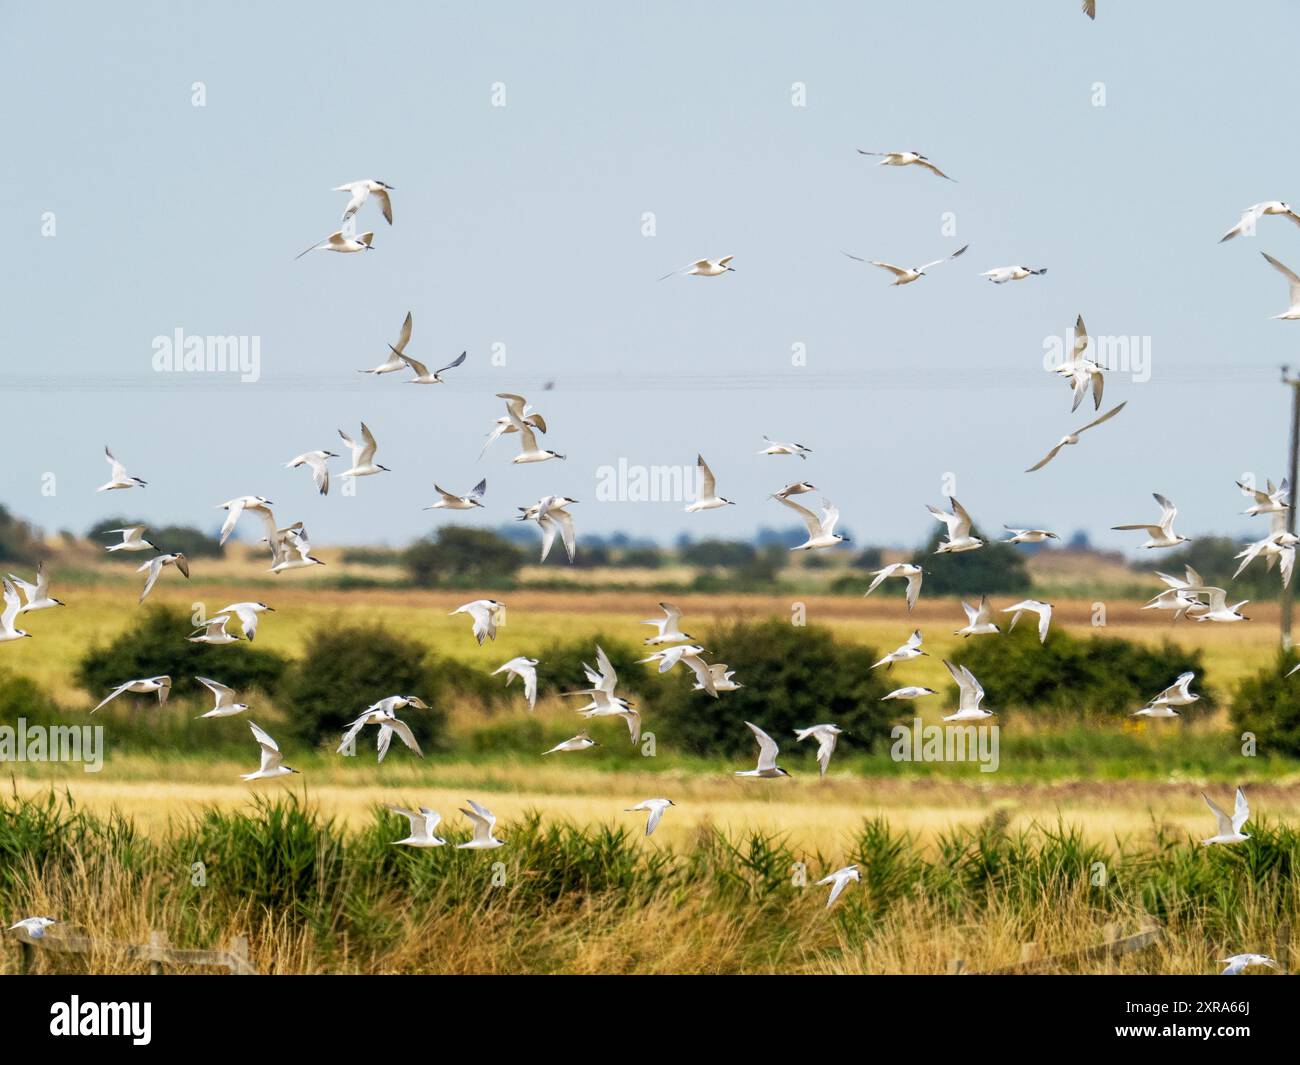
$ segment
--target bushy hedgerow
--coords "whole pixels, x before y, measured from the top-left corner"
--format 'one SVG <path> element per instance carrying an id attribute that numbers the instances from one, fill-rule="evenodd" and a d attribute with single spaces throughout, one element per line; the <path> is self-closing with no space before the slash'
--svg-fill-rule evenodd
<path id="1" fill-rule="evenodd" d="M 1236 731 L 1253 733 L 1257 742 L 1257 750 L 1260 755 L 1279 755 L 1300 756 L 1300 674 L 1285 676 L 1297 663 L 1296 653 L 1280 652 L 1271 664 L 1239 682 L 1232 696 L 1231 715 Z"/>
<path id="2" fill-rule="evenodd" d="M 986 691 L 985 707 L 999 713 L 1021 710 L 1038 715 L 1095 716 L 1116 719 L 1132 713 L 1188 670 L 1198 675 L 1191 689 L 1201 697 L 1198 703 L 1177 709 L 1188 718 L 1215 708 L 1216 694 L 1205 682 L 1201 651 L 1166 642 L 1156 647 L 1114 637 L 1080 638 L 1053 627 L 1044 646 L 1039 644 L 1035 615 L 1026 615 L 1010 634 L 970 637 L 954 655 L 954 661 L 969 667 Z"/>
<path id="3" fill-rule="evenodd" d="M 224 553 L 219 538 L 191 526 L 150 526 L 144 536 L 162 552 L 182 551 L 189 559 L 221 557 Z M 86 538 L 97 544 L 109 544 L 120 541 L 120 534 L 110 531 L 136 524 L 145 524 L 137 519 L 115 516 L 99 520 L 87 530 Z M 130 551 L 101 556 L 108 560 L 139 565 L 141 558 Z"/>
<path id="4" fill-rule="evenodd" d="M 888 691 L 887 678 L 870 668 L 878 656 L 869 648 L 837 642 L 829 630 L 819 626 L 795 626 L 779 619 L 738 621 L 712 628 L 702 635 L 710 662 L 726 662 L 744 687 L 714 699 L 702 691 L 694 691 L 695 675 L 679 664 L 647 692 L 643 716 L 646 729 L 654 731 L 659 747 L 744 760 L 753 756 L 758 748 L 744 722 L 751 721 L 769 733 L 783 749 L 785 761 L 792 765 L 809 759 L 815 751 L 796 753 L 793 729 L 834 722 L 847 732 L 841 739 L 848 747 L 869 748 L 886 737 L 892 722 L 891 704 L 878 701 Z"/>
<path id="5" fill-rule="evenodd" d="M 517 571 L 528 559 L 528 553 L 493 531 L 461 526 L 445 526 L 436 533 L 412 543 L 402 555 L 410 581 L 420 587 L 460 586 L 493 587 L 510 587 Z"/>
<path id="6" fill-rule="evenodd" d="M 147 607 L 138 621 L 108 644 L 93 647 L 80 659 L 76 674 L 77 685 L 97 702 L 115 687 L 128 680 L 166 674 L 173 678 L 172 696 L 208 696 L 208 692 L 193 677 L 205 675 L 233 688 L 242 696 L 255 691 L 274 692 L 287 664 L 285 659 L 275 652 L 251 646 L 246 642 L 216 646 L 188 642 L 187 637 L 195 630 L 190 617 L 179 609 L 161 606 Z"/>

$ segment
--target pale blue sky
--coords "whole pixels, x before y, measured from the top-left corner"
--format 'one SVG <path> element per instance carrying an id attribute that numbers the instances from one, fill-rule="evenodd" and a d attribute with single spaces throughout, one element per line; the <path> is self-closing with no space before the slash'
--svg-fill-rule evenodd
<path id="1" fill-rule="evenodd" d="M 215 524 L 212 505 L 238 493 L 269 495 L 282 521 L 303 519 L 318 542 L 402 541 L 460 517 L 425 513 L 434 481 L 464 490 L 486 474 L 489 525 L 550 492 L 576 496 L 579 531 L 730 536 L 789 522 L 767 493 L 801 475 L 825 489 L 860 542 L 914 543 L 929 535 L 945 472 L 982 526 L 1031 521 L 1123 548 L 1137 541 L 1104 527 L 1156 516 L 1152 490 L 1179 503 L 1181 532 L 1248 531 L 1232 481 L 1246 471 L 1281 478 L 1289 402 L 1276 366 L 1300 358 L 1300 324 L 1267 320 L 1286 307 L 1286 285 L 1257 255 L 1263 249 L 1300 268 L 1300 228 L 1266 218 L 1256 239 L 1215 243 L 1249 203 L 1300 197 L 1300 149 L 1291 133 L 1297 5 L 1279 0 L 1234 4 L 1103 1 L 1095 25 L 1069 0 L 908 3 L 522 4 L 271 4 L 6 4 L 0 11 L 7 148 L 0 163 L 10 242 L 4 265 L 3 367 L 12 453 L 0 467 L 0 500 L 49 529 L 77 529 L 120 510 L 160 523 Z M 1113 376 L 1106 398 L 1129 409 L 1036 475 L 1021 472 L 1083 418 L 1070 414 L 1067 388 L 1041 370 L 1043 341 L 1083 313 L 1093 333 L 1150 336 L 1154 369 L 1144 385 Z M 688 464 L 703 451 L 736 508 L 688 516 L 675 504 L 597 504 L 596 469 L 604 464 Z M 255 385 L 151 371 L 151 339 L 175 331 L 260 336 L 264 379 Z M 355 499 L 315 497 L 305 475 L 280 464 L 365 419 L 391 473 L 363 481 Z M 376 248 L 366 255 L 292 257 L 335 227 L 345 199 L 330 187 L 371 175 L 394 184 L 395 227 L 363 208 Z M 503 390 L 524 392 L 545 411 L 564 463 L 511 467 L 509 440 L 475 461 Z M 443 387 L 418 388 L 353 372 L 381 360 L 407 309 L 416 317 L 411 353 L 438 366 L 466 348 L 470 359 Z M 968 254 L 905 289 L 839 253 L 920 263 L 969 241 Z M 959 181 L 946 183 L 918 169 L 877 169 L 854 148 L 922 150 Z M 150 488 L 99 496 L 105 442 Z M 721 279 L 656 278 L 693 258 L 732 253 L 737 271 Z M 995 288 L 977 273 L 1016 262 L 1049 267 L 1046 278 Z M 756 457 L 763 433 L 812 445 L 810 461 Z M 793 343 L 807 344 L 808 367 L 789 367 Z M 807 107 L 791 107 L 791 83 L 807 83 Z M 191 107 L 192 82 L 206 83 L 207 107 Z M 506 344 L 507 366 L 489 365 L 492 343 Z M 492 83 L 505 83 L 507 107 L 491 107 Z M 42 473 L 58 475 L 57 495 L 40 495 Z M 40 234 L 45 211 L 57 215 L 57 237 Z M 657 236 L 640 235 L 645 211 L 656 213 Z M 956 238 L 940 233 L 945 211 L 956 212 Z M 1093 82 L 1105 83 L 1106 107 L 1092 107 Z"/>

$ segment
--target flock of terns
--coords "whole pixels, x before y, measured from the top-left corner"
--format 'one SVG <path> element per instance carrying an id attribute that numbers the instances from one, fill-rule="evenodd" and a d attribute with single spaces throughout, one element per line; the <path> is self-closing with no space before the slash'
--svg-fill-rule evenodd
<path id="1" fill-rule="evenodd" d="M 681 610 L 662 602 L 663 617 L 645 621 L 657 631 L 644 641 L 651 652 L 640 661 L 666 672 L 681 664 L 695 675 L 694 689 L 715 698 L 742 686 L 725 663 L 708 661 L 708 652 L 681 628 Z M 226 512 L 219 539 L 224 546 L 245 513 L 259 518 L 273 573 L 320 565 L 302 521 L 280 527 L 268 498 L 249 494 L 216 505 Z M 1298 538 L 1287 531 L 1290 485 L 1237 485 L 1252 501 L 1245 514 L 1269 519 L 1269 533 L 1243 549 L 1238 574 L 1256 558 L 1279 564 L 1283 585 L 1290 581 Z M 1165 586 L 1144 608 L 1173 611 L 1173 618 L 1222 623 L 1246 620 L 1239 603 L 1228 606 L 1224 589 L 1206 584 L 1190 566 L 1183 579 L 1158 573 Z M 565 455 L 539 446 L 538 435 L 548 433 L 547 419 L 520 394 L 498 393 L 505 411 L 493 420 L 479 456 L 504 435 L 519 437 L 515 465 L 565 459 Z M 367 707 L 345 730 L 337 752 L 352 754 L 357 737 L 367 726 L 376 728 L 378 760 L 383 762 L 394 736 L 419 756 L 423 751 L 399 711 L 429 709 L 416 695 L 392 695 Z M 633 704 L 617 693 L 618 676 L 603 649 L 596 647 L 596 667 L 583 665 L 589 687 L 568 693 L 590 700 L 576 711 L 585 718 L 618 717 L 626 723 L 633 746 L 640 742 L 642 717 Z M 826 550 L 849 541 L 836 530 L 840 509 L 823 498 L 820 516 L 794 499 L 818 489 L 801 478 L 768 497 L 797 514 L 808 535 L 793 551 Z M 1070 385 L 1073 412 L 1089 397 L 1100 411 L 1108 366 L 1088 353 L 1092 342 L 1080 314 L 1070 357 L 1052 371 Z M 42 563 L 32 584 L 13 574 L 4 579 L 0 643 L 31 636 L 15 623 L 24 614 L 65 604 L 49 595 L 49 578 Z M 536 522 L 542 533 L 541 557 L 544 562 L 558 538 L 571 563 L 578 547 L 570 496 L 548 495 L 519 510 L 518 520 Z M 263 602 L 238 602 L 216 611 L 188 639 L 215 646 L 255 640 L 260 616 L 274 609 Z M 408 384 L 437 384 L 467 360 L 466 351 L 435 371 L 406 352 L 413 336 L 413 316 L 408 312 L 384 362 L 359 371 L 376 377 L 409 370 Z M 143 603 L 169 565 L 189 579 L 190 565 L 182 552 L 164 552 L 148 539 L 146 525 L 110 529 L 122 539 L 105 547 L 108 552 L 156 552 L 138 568 L 146 577 L 138 600 Z M 953 496 L 947 509 L 927 507 L 947 531 L 935 553 L 965 553 L 986 547 L 968 510 Z M 985 690 L 969 668 L 944 661 L 958 689 L 958 708 L 942 719 L 955 724 L 982 721 L 996 715 L 982 705 Z M 363 421 L 357 438 L 338 430 L 351 464 L 334 476 L 355 479 L 393 471 L 377 461 L 378 440 Z M 1174 530 L 1177 506 L 1157 492 L 1160 517 L 1156 522 L 1118 525 L 1114 529 L 1146 532 L 1142 549 L 1171 549 L 1190 542 Z M 350 195 L 343 217 L 346 226 L 372 197 L 391 226 L 393 186 L 366 179 L 336 187 Z M 1139 717 L 1170 718 L 1199 697 L 1190 690 L 1194 674 L 1187 672 L 1134 713 Z M 243 780 L 273 779 L 295 773 L 269 732 L 250 721 L 261 764 Z M 451 614 L 469 616 L 476 641 L 495 640 L 506 604 L 481 598 L 456 607 Z M 907 612 L 916 608 L 925 568 L 916 561 L 893 563 L 873 572 L 867 596 L 892 577 L 905 580 Z M 778 764 L 778 743 L 753 722 L 745 722 L 758 746 L 757 765 L 735 775 L 768 780 L 790 775 Z M 437 810 L 389 808 L 409 820 L 409 834 L 396 843 L 414 847 L 440 846 Z M 697 492 L 684 511 L 695 514 L 737 504 L 719 493 L 715 474 L 701 455 L 697 457 Z M 1219 830 L 1205 844 L 1235 844 L 1249 838 L 1239 831 L 1250 814 L 1241 789 L 1231 819 L 1206 796 Z M 471 801 L 462 812 L 473 826 L 473 837 L 459 847 L 484 850 L 502 846 L 491 811 Z M 1300 224 L 1300 217 L 1283 201 L 1252 205 L 1220 241 L 1251 233 L 1264 217 L 1279 216 Z M 988 596 L 975 603 L 961 602 L 967 622 L 954 633 L 966 638 L 1000 634 Z M 825 775 L 842 729 L 831 722 L 795 730 L 796 742 L 816 741 L 819 772 Z M 289 459 L 288 469 L 308 468 L 316 491 L 329 494 L 333 451 L 318 448 Z M 538 660 L 519 655 L 494 670 L 510 683 L 518 676 L 530 710 L 536 704 Z M 125 694 L 154 695 L 164 705 L 173 683 L 169 675 L 125 680 L 90 712 Z M 236 716 L 250 709 L 231 688 L 212 678 L 196 677 L 215 698 L 204 718 Z M 433 485 L 439 497 L 427 508 L 464 511 L 485 507 L 485 478 L 464 494 Z M 1026 613 L 1036 615 L 1039 642 L 1047 641 L 1053 605 L 1027 598 L 1000 610 L 1011 615 L 1008 632 Z M 1126 407 L 1126 400 L 1058 441 L 1027 473 L 1041 470 L 1088 431 L 1107 423 Z M 895 285 L 914 283 L 932 268 L 963 255 L 965 245 L 945 258 L 907 268 L 877 260 L 862 260 L 895 274 Z M 925 655 L 919 628 L 872 666 L 887 669 Z M 859 152 L 892 167 L 915 166 L 953 180 L 918 152 Z M 354 237 L 341 230 L 308 249 L 350 252 L 372 249 L 373 232 Z M 149 482 L 132 475 L 106 446 L 111 476 L 98 492 L 144 488 Z M 669 274 L 714 278 L 734 272 L 731 256 L 695 262 Z M 813 452 L 808 445 L 765 437 L 758 455 L 807 459 Z M 1046 269 L 1010 265 L 981 275 L 998 285 L 1045 275 Z M 629 808 L 647 814 L 646 835 L 653 834 L 673 800 L 657 796 Z M 1039 544 L 1060 537 L 1048 529 L 1007 527 L 1006 544 Z M 573 754 L 599 745 L 585 729 L 541 754 Z M 847 866 L 819 882 L 831 886 L 828 907 L 858 875 L 857 866 Z M 888 692 L 884 700 L 914 700 L 938 694 L 925 686 L 905 685 Z M 1293 304 L 1300 304 L 1300 281 L 1273 257 L 1268 260 L 1293 280 Z M 1295 306 L 1283 318 L 1300 316 Z M 243 636 L 228 629 L 236 621 Z"/>
<path id="2" fill-rule="evenodd" d="M 643 642 L 652 650 L 642 661 L 664 673 L 681 663 L 695 675 L 694 689 L 714 697 L 743 687 L 725 663 L 707 661 L 708 652 L 681 629 L 681 610 L 662 602 L 663 617 L 644 621 L 657 631 Z M 220 540 L 224 545 L 245 512 L 261 518 L 273 573 L 319 565 L 302 522 L 279 527 L 266 497 L 245 495 L 218 505 L 227 512 Z M 1298 538 L 1286 530 L 1290 488 L 1285 479 L 1279 487 L 1237 484 L 1253 501 L 1245 514 L 1270 518 L 1270 532 L 1241 551 L 1238 574 L 1256 558 L 1279 565 L 1284 586 L 1290 581 Z M 1225 589 L 1207 585 L 1189 565 L 1184 579 L 1158 573 L 1167 588 L 1144 606 L 1202 622 L 1243 622 L 1242 602 L 1227 606 Z M 411 729 L 397 712 L 429 707 L 415 695 L 392 695 L 372 704 L 347 726 L 336 752 L 350 753 L 364 728 L 376 728 L 378 761 L 383 762 L 394 735 L 419 756 L 423 754 Z M 596 647 L 596 668 L 583 664 L 588 687 L 563 694 L 589 697 L 577 712 L 585 718 L 618 717 L 626 723 L 633 746 L 641 739 L 641 717 L 633 704 L 617 693 L 618 676 L 603 648 Z M 352 253 L 373 250 L 373 231 L 356 235 L 347 227 L 372 198 L 389 224 L 393 223 L 391 184 L 368 178 L 334 188 L 349 194 L 340 229 L 304 251 Z M 545 418 L 519 394 L 498 393 L 506 409 L 493 423 L 479 457 L 501 436 L 518 435 L 520 448 L 512 463 L 537 463 L 566 456 L 538 445 L 537 434 L 549 431 Z M 32 636 L 15 625 L 20 615 L 65 604 L 49 595 L 49 580 L 42 563 L 32 584 L 10 573 L 4 580 L 0 643 Z M 791 550 L 820 551 L 849 541 L 835 530 L 840 510 L 824 499 L 820 517 L 791 498 L 818 489 L 802 479 L 787 485 L 769 497 L 798 514 L 808 538 Z M 1052 370 L 1070 385 L 1075 411 L 1090 393 L 1099 411 L 1108 367 L 1087 355 L 1090 339 L 1079 315 L 1071 358 Z M 519 521 L 534 521 L 543 533 L 541 556 L 544 561 L 558 536 L 571 563 L 576 555 L 576 533 L 569 507 L 579 501 L 563 496 L 546 496 L 520 511 Z M 437 384 L 466 361 L 466 351 L 436 370 L 407 354 L 414 318 L 408 313 L 384 363 L 358 372 L 378 376 L 408 370 L 407 384 Z M 147 575 L 138 600 L 143 603 L 168 565 L 189 579 L 189 563 L 181 552 L 164 552 L 146 538 L 146 525 L 107 530 L 122 537 L 107 552 L 158 552 L 138 568 Z M 262 602 L 240 602 L 214 613 L 188 639 L 217 646 L 241 641 L 227 626 L 237 619 L 245 641 L 254 640 L 260 615 L 274 609 Z M 966 508 L 950 496 L 950 511 L 927 507 L 948 532 L 935 553 L 965 553 L 985 547 Z M 964 724 L 996 716 L 982 705 L 984 690 L 969 668 L 944 661 L 958 689 L 958 708 L 942 720 Z M 436 832 L 442 816 L 431 808 L 388 807 L 410 827 L 395 844 L 424 849 L 448 844 Z M 379 444 L 364 422 L 357 440 L 338 430 L 352 464 L 336 476 L 358 478 L 392 471 L 375 460 Z M 1251 838 L 1241 830 L 1251 815 L 1244 792 L 1238 787 L 1231 817 L 1206 796 L 1217 830 L 1203 845 L 1236 844 Z M 1190 542 L 1172 528 L 1178 508 L 1156 493 L 1161 518 L 1153 524 L 1125 524 L 1112 528 L 1147 532 L 1144 549 L 1169 549 Z M 1190 690 L 1195 674 L 1187 672 L 1133 715 L 1168 719 L 1200 697 Z M 273 779 L 294 773 L 271 735 L 250 720 L 250 730 L 260 749 L 260 765 L 243 780 Z M 469 615 L 475 640 L 495 639 L 506 606 L 500 600 L 482 599 L 463 604 L 451 613 Z M 736 771 L 736 776 L 764 779 L 784 777 L 776 741 L 753 722 L 745 722 L 759 746 L 756 768 Z M 867 596 L 889 578 L 905 579 L 907 611 L 916 606 L 925 573 L 921 564 L 900 561 L 874 571 Z M 496 817 L 485 806 L 467 799 L 472 835 L 459 849 L 494 849 L 506 843 L 495 835 Z M 736 504 L 718 493 L 716 477 L 702 456 L 697 457 L 698 493 L 685 510 L 693 514 Z M 828 722 L 795 730 L 796 742 L 816 741 L 819 773 L 825 776 L 842 729 Z M 895 275 L 894 286 L 911 284 L 967 251 L 965 245 L 945 257 L 911 267 L 845 254 Z M 1300 216 L 1281 200 L 1251 206 L 1220 242 L 1253 232 L 1261 218 L 1280 215 L 1300 225 Z M 530 710 L 537 701 L 537 659 L 519 655 L 495 669 L 509 684 L 518 676 Z M 285 466 L 308 469 L 318 493 L 329 494 L 333 451 L 318 449 L 299 454 Z M 211 678 L 196 677 L 215 697 L 204 719 L 239 715 L 250 709 L 231 688 Z M 970 638 L 1001 633 L 986 595 L 978 604 L 962 603 L 968 623 L 954 633 Z M 172 686 L 169 675 L 125 681 L 90 712 L 127 693 L 156 696 L 165 705 Z M 425 509 L 471 510 L 485 506 L 486 478 L 463 495 L 434 486 L 439 498 Z M 945 180 L 954 180 L 919 151 L 869 152 L 882 166 L 922 168 Z M 1066 435 L 1026 472 L 1041 470 L 1085 433 L 1117 416 L 1127 404 L 1122 402 L 1079 429 Z M 1052 604 L 1029 599 L 1005 607 L 1011 630 L 1025 613 L 1037 614 L 1039 641 L 1047 641 Z M 731 256 L 698 260 L 660 279 L 681 275 L 715 278 L 734 272 Z M 873 665 L 887 669 L 926 654 L 920 629 Z M 1015 265 L 991 269 L 980 275 L 998 286 L 1045 275 L 1046 268 Z M 830 888 L 826 906 L 832 907 L 848 884 L 861 881 L 858 865 L 848 865 L 816 882 Z M 144 488 L 148 482 L 131 475 L 106 447 L 112 477 L 98 491 Z M 645 835 L 653 835 L 674 800 L 656 796 L 627 810 L 647 814 Z M 1289 280 L 1291 306 L 1279 319 L 1300 320 L 1300 277 L 1271 255 L 1265 259 Z M 1060 538 L 1051 530 L 1005 527 L 1012 535 L 1001 543 L 1036 544 Z M 1225 974 L 1237 974 L 1253 964 L 1281 968 L 1265 954 L 1238 954 L 1225 959 Z M 759 455 L 809 457 L 811 447 L 766 438 Z M 585 729 L 542 754 L 579 753 L 598 745 Z M 39 939 L 56 920 L 31 916 L 10 927 Z M 884 700 L 911 700 L 938 694 L 931 688 L 907 684 L 886 694 Z M 1082 0 L 1083 12 L 1095 19 L 1095 0 Z"/>

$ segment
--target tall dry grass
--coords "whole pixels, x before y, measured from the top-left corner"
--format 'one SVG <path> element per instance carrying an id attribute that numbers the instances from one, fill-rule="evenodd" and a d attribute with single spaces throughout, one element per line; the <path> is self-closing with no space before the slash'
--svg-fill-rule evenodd
<path id="1" fill-rule="evenodd" d="M 377 809 L 372 823 L 347 831 L 293 795 L 262 801 L 252 814 L 208 810 L 177 820 L 166 833 L 142 836 L 121 816 L 94 816 L 52 793 L 0 804 L 0 909 L 8 916 L 48 913 L 96 939 L 143 943 L 158 929 L 177 947 L 220 947 L 236 934 L 249 936 L 251 961 L 263 973 L 828 973 L 943 972 L 954 957 L 974 971 L 1015 965 L 1028 941 L 1047 957 L 1101 943 L 1108 924 L 1129 932 L 1154 921 L 1167 931 L 1165 943 L 1124 959 L 1067 965 L 1071 971 L 1208 972 L 1216 958 L 1247 949 L 1285 956 L 1287 931 L 1300 913 L 1300 833 L 1265 822 L 1243 846 L 1207 850 L 1157 834 L 1143 845 L 1107 849 L 1062 826 L 1014 830 L 997 814 L 975 828 L 953 830 L 925 849 L 881 820 L 867 821 L 843 856 L 802 855 L 761 832 L 734 837 L 705 826 L 681 849 L 660 848 L 622 826 L 578 828 L 525 816 L 499 828 L 508 846 L 488 852 L 394 848 L 404 823 Z M 136 964 L 105 949 L 88 957 L 42 953 L 42 964 L 61 970 L 132 971 Z M 830 911 L 815 880 L 848 860 L 858 862 L 863 876 Z M 204 865 L 204 883 L 193 883 L 197 862 Z"/>

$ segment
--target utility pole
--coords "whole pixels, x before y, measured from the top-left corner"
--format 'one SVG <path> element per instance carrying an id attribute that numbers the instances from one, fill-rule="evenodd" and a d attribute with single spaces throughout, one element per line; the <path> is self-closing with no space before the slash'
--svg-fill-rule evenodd
<path id="1" fill-rule="evenodd" d="M 1297 492 L 1298 460 L 1300 456 L 1300 377 L 1290 376 L 1288 366 L 1282 366 L 1282 384 L 1290 386 L 1292 393 L 1292 400 L 1288 479 L 1290 487 L 1286 517 L 1287 531 L 1294 534 L 1296 530 L 1296 509 L 1295 500 Z M 1289 652 L 1293 646 L 1292 632 L 1293 592 L 1289 585 L 1282 589 L 1280 609 L 1280 633 L 1282 650 Z"/>

